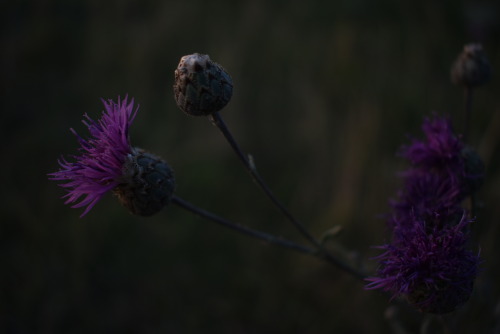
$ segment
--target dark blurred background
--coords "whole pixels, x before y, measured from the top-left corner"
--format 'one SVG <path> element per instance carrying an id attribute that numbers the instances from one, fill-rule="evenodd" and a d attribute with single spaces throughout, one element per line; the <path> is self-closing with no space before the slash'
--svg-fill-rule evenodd
<path id="1" fill-rule="evenodd" d="M 483 207 L 474 226 L 471 249 L 480 249 L 484 262 L 472 300 L 457 313 L 443 318 L 460 332 L 492 333 L 500 328 L 499 248 L 500 228 L 500 120 L 499 81 L 495 73 L 500 71 L 500 4 L 496 1 L 421 1 L 417 2 L 360 0 L 352 1 L 216 1 L 189 0 L 177 1 L 8 1 L 0 4 L 1 46 L 1 124 L 0 333 L 387 333 L 399 323 L 387 320 L 388 296 L 376 291 L 364 291 L 363 283 L 319 260 L 256 241 L 198 218 L 174 205 L 151 218 L 132 217 L 110 193 L 80 220 L 81 209 L 70 209 L 60 198 L 65 192 L 45 175 L 58 169 L 57 158 L 77 152 L 77 143 L 69 128 L 88 134 L 81 120 L 84 112 L 97 119 L 103 107 L 100 100 L 130 94 L 141 107 L 131 130 L 132 143 L 164 157 L 175 170 L 178 195 L 220 215 L 303 243 L 300 236 L 255 187 L 218 131 L 204 118 L 188 117 L 176 108 L 172 93 L 173 73 L 181 56 L 195 52 L 205 53 L 228 70 L 234 81 L 234 96 L 222 115 L 245 150 L 253 155 L 260 172 L 279 197 L 316 236 L 338 224 L 344 228 L 337 241 L 366 260 L 379 253 L 371 247 L 386 242 L 388 235 L 382 215 L 390 210 L 386 201 L 396 193 L 399 182 L 395 174 L 406 166 L 396 153 L 409 134 L 419 134 L 422 118 L 435 112 L 453 117 L 458 132 L 462 129 L 463 91 L 449 82 L 449 68 L 465 43 L 481 41 L 495 70 L 492 82 L 476 91 L 470 143 L 477 148 L 488 166 L 487 180 L 479 195 Z M 403 304 L 396 310 L 410 333 L 416 332 L 425 317 Z"/>

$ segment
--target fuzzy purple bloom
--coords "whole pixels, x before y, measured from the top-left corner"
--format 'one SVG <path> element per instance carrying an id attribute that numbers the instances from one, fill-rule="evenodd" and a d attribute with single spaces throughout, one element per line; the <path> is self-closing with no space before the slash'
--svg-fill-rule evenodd
<path id="1" fill-rule="evenodd" d="M 460 138 L 454 134 L 449 119 L 436 117 L 424 121 L 422 128 L 425 135 L 425 140 L 414 139 L 411 145 L 403 147 L 402 155 L 410 161 L 411 167 L 402 174 L 404 187 L 398 194 L 398 198 L 391 203 L 394 211 L 388 223 L 392 231 L 392 243 L 380 247 L 386 251 L 377 258 L 381 263 L 376 276 L 368 279 L 367 289 L 381 289 L 392 293 L 393 297 L 403 296 L 422 311 L 440 314 L 450 312 L 469 298 L 478 267 L 479 257 L 466 250 L 469 221 L 465 210 L 461 208 L 462 201 L 477 188 L 471 181 L 482 177 L 482 169 L 475 167 L 480 165 L 478 155 L 466 150 Z"/>
<path id="2" fill-rule="evenodd" d="M 134 100 L 126 97 L 122 101 L 119 97 L 117 104 L 111 100 L 102 100 L 105 109 L 100 120 L 95 121 L 85 113 L 83 122 L 90 132 L 90 139 L 84 139 L 77 134 L 75 130 L 71 129 L 72 133 L 76 136 L 80 144 L 80 155 L 74 156 L 75 162 L 68 162 L 63 156 L 58 162 L 61 167 L 59 171 L 49 174 L 51 180 L 68 182 L 59 185 L 67 190 L 67 194 L 62 198 L 66 198 L 65 204 L 76 203 L 71 207 L 76 208 L 87 206 L 81 217 L 88 213 L 91 208 L 109 191 L 115 188 L 122 182 L 123 166 L 127 157 L 132 151 L 129 136 L 129 128 L 135 117 L 138 108 L 134 109 Z"/>
<path id="3" fill-rule="evenodd" d="M 414 219 L 405 233 L 399 233 L 392 244 L 383 246 L 386 251 L 378 257 L 381 267 L 378 272 L 379 277 L 368 279 L 367 289 L 380 289 L 390 292 L 395 297 L 402 295 L 422 311 L 440 314 L 451 312 L 459 305 L 468 300 L 472 291 L 473 283 L 477 273 L 479 260 L 478 256 L 469 251 L 465 247 L 467 240 L 467 227 L 470 222 L 464 214 L 458 223 L 450 224 L 443 228 L 429 227 L 421 220 Z"/>
<path id="4" fill-rule="evenodd" d="M 433 119 L 425 119 L 422 128 L 425 135 L 425 140 L 414 139 L 411 145 L 403 147 L 402 154 L 412 165 L 410 169 L 401 174 L 405 185 L 398 195 L 398 199 L 392 202 L 395 216 L 402 218 L 411 215 L 429 218 L 438 215 L 446 217 L 461 210 L 461 202 L 474 191 L 478 188 L 484 173 L 480 159 L 471 148 L 465 147 L 459 137 L 454 134 L 450 119 L 437 117 Z"/>
<path id="5" fill-rule="evenodd" d="M 435 173 L 427 173 L 421 170 L 409 170 L 405 176 L 405 187 L 399 194 L 399 200 L 392 203 L 396 216 L 405 217 L 409 215 L 414 215 L 428 217 L 435 215 L 435 213 L 445 214 L 456 211 L 457 207 L 461 200 L 460 186 L 454 178 L 447 178 Z"/>
<path id="6" fill-rule="evenodd" d="M 451 170 L 457 167 L 462 167 L 461 153 L 464 146 L 461 140 L 454 134 L 450 120 L 446 118 L 440 118 L 430 119 L 426 118 L 422 126 L 422 129 L 425 135 L 425 140 L 414 139 L 411 145 L 404 148 L 403 154 L 413 165 L 431 168 Z"/>

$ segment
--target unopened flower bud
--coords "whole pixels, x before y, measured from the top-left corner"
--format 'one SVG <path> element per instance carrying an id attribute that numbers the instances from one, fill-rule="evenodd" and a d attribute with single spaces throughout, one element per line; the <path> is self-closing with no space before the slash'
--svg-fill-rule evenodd
<path id="1" fill-rule="evenodd" d="M 231 98 L 233 89 L 233 83 L 229 74 L 225 71 L 223 67 L 211 60 L 208 55 L 194 54 L 183 56 L 180 61 L 175 73 L 174 94 L 177 105 L 181 110 L 190 115 L 199 116 L 205 116 L 218 111 L 225 107 Z"/>
<path id="2" fill-rule="evenodd" d="M 123 182 L 113 190 L 118 197 L 121 203 L 133 214 L 143 216 L 149 216 L 155 214 L 170 202 L 174 191 L 175 183 L 173 172 L 167 163 L 156 156 L 146 152 L 141 149 L 134 148 L 131 154 L 128 155 L 123 166 Z"/>
<path id="3" fill-rule="evenodd" d="M 454 84 L 461 85 L 468 87 L 476 87 L 485 84 L 491 78 L 491 69 L 490 64 L 482 47 L 480 44 L 467 44 L 453 65 L 451 71 L 451 79 Z"/>

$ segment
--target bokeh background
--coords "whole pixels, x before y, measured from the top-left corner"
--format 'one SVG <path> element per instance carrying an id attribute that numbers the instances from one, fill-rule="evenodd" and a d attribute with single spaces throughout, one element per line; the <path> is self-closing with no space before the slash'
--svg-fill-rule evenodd
<path id="1" fill-rule="evenodd" d="M 301 237 L 253 185 L 222 137 L 207 119 L 188 117 L 176 108 L 172 94 L 173 72 L 181 56 L 195 52 L 205 53 L 228 69 L 234 80 L 234 96 L 222 115 L 245 150 L 253 155 L 259 171 L 282 201 L 317 236 L 339 224 L 344 230 L 335 241 L 375 267 L 368 259 L 379 253 L 371 247 L 386 242 L 388 235 L 382 215 L 389 210 L 387 202 L 400 185 L 396 173 L 406 166 L 396 154 L 401 144 L 408 142 L 408 134 L 419 134 L 421 120 L 434 112 L 452 116 L 459 132 L 462 128 L 463 98 L 461 88 L 450 85 L 449 67 L 466 42 L 482 42 L 495 71 L 492 82 L 475 92 L 470 143 L 477 148 L 488 166 L 487 180 L 479 195 L 483 206 L 473 230 L 472 249 L 480 249 L 485 262 L 470 303 L 444 319 L 456 333 L 493 333 L 500 330 L 499 241 L 500 235 L 500 109 L 498 73 L 500 69 L 500 4 L 495 1 L 427 1 L 409 2 L 385 0 L 328 1 L 204 0 L 162 1 L 6 1 L 0 5 L 1 47 L 1 114 L 0 333 L 387 333 L 401 325 L 413 334 L 426 320 L 438 328 L 440 319 L 429 319 L 401 303 L 389 309 L 388 296 L 376 291 L 365 291 L 361 282 L 319 260 L 259 242 L 213 224 L 173 205 L 151 218 L 132 217 L 111 194 L 98 203 L 90 213 L 80 220 L 81 209 L 72 209 L 62 203 L 63 191 L 45 175 L 58 169 L 57 157 L 74 153 L 78 144 L 68 128 L 87 134 L 81 121 L 84 112 L 97 119 L 103 107 L 100 100 L 130 94 L 141 107 L 131 130 L 132 143 L 164 157 L 175 170 L 178 196 L 230 219 L 301 242 Z"/>

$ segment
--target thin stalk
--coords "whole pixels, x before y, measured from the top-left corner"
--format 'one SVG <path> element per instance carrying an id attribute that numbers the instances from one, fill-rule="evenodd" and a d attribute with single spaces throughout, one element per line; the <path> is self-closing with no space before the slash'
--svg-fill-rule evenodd
<path id="1" fill-rule="evenodd" d="M 315 249 L 301 245 L 289 240 L 239 224 L 228 220 L 208 211 L 198 207 L 191 203 L 179 197 L 174 195 L 171 200 L 171 202 L 188 211 L 200 217 L 216 223 L 220 225 L 233 230 L 244 235 L 252 237 L 278 246 L 296 251 L 304 254 L 313 256 L 317 258 L 335 265 L 341 269 L 345 270 L 359 279 L 363 280 L 366 276 L 331 256 L 325 256 L 325 253 L 320 253 Z"/>
<path id="2" fill-rule="evenodd" d="M 470 128 L 472 109 L 473 92 L 473 88 L 469 86 L 465 86 L 464 91 L 464 107 L 465 105 L 464 114 L 464 122 L 463 139 L 464 143 L 468 139 Z"/>
<path id="3" fill-rule="evenodd" d="M 463 141 L 465 144 L 469 137 L 471 118 L 472 111 L 473 91 L 473 87 L 466 85 L 464 89 L 464 120 Z M 469 205 L 470 207 L 469 214 L 471 218 L 475 218 L 476 199 L 475 193 L 471 193 L 469 200 Z"/>
<path id="4" fill-rule="evenodd" d="M 210 121 L 219 129 L 230 145 L 247 171 L 251 176 L 253 180 L 261 189 L 271 201 L 279 210 L 295 227 L 302 235 L 307 240 L 321 252 L 321 256 L 329 262 L 342 269 L 359 278 L 363 278 L 365 276 L 335 257 L 334 257 L 324 249 L 320 242 L 313 237 L 307 230 L 302 223 L 298 221 L 280 201 L 276 197 L 258 173 L 254 164 L 243 152 L 229 130 L 219 113 L 215 112 L 209 116 Z"/>
<path id="5" fill-rule="evenodd" d="M 298 252 L 310 255 L 315 255 L 316 251 L 315 249 L 300 245 L 286 239 L 254 229 L 248 227 L 237 223 L 232 222 L 194 205 L 187 201 L 173 195 L 171 202 L 201 217 L 233 230 L 245 235 L 276 245 L 286 248 L 294 250 Z"/>
<path id="6" fill-rule="evenodd" d="M 284 205 L 276 198 L 270 189 L 258 173 L 254 165 L 242 151 L 218 112 L 210 115 L 209 117 L 212 122 L 222 133 L 254 181 L 264 192 L 267 196 L 286 218 L 293 223 L 293 224 L 306 239 L 310 241 L 313 245 L 318 246 L 319 242 L 309 233 L 301 223 L 297 221 Z"/>

